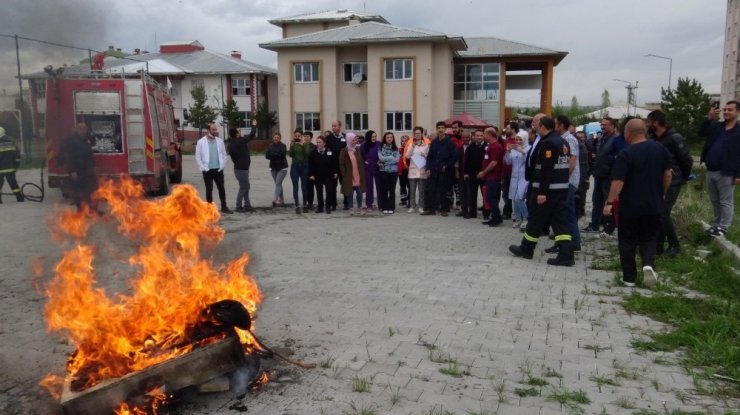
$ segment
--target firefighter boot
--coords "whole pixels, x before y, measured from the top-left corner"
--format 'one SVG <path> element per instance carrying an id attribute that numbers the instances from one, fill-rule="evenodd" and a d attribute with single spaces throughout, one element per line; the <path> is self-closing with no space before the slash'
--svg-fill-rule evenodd
<path id="1" fill-rule="evenodd" d="M 509 249 L 511 253 L 518 257 L 528 259 L 532 259 L 536 243 L 523 238 L 520 245 L 510 245 Z"/>
<path id="2" fill-rule="evenodd" d="M 547 260 L 547 265 L 560 266 L 573 266 L 575 263 L 574 258 L 574 254 L 570 245 L 570 243 L 558 243 L 558 247 L 559 249 L 558 254 L 555 258 L 551 258 Z"/>
<path id="3" fill-rule="evenodd" d="M 14 193 L 16 197 L 18 203 L 19 202 L 24 202 L 25 199 L 23 193 L 19 191 L 15 192 Z"/>

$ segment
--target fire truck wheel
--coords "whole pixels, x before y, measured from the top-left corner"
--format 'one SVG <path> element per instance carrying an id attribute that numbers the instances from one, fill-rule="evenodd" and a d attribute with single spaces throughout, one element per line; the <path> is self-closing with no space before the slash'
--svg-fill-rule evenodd
<path id="1" fill-rule="evenodd" d="M 170 188 L 170 179 L 169 175 L 167 171 L 163 170 L 160 175 L 160 183 L 158 191 L 156 193 L 157 196 L 165 196 L 169 194 Z"/>

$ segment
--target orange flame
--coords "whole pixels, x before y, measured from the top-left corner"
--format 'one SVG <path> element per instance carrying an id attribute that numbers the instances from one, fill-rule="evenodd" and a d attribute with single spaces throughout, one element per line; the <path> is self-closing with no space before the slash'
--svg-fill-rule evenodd
<path id="1" fill-rule="evenodd" d="M 145 200 L 143 188 L 136 182 L 126 178 L 119 181 L 104 181 L 96 193 L 96 198 L 107 201 L 112 219 L 118 222 L 118 232 L 138 244 L 138 251 L 129 256 L 128 261 L 135 275 L 130 278 L 130 293 L 117 293 L 111 296 L 98 286 L 94 268 L 95 248 L 83 242 L 97 216 L 86 212 L 75 214 L 67 212 L 59 216 L 57 229 L 76 241 L 74 246 L 65 252 L 53 271 L 53 277 L 44 290 L 48 300 L 45 310 L 48 331 L 63 332 L 77 349 L 67 362 L 68 376 L 81 382 L 79 390 L 88 388 L 104 379 L 120 377 L 189 352 L 193 346 L 184 343 L 186 330 L 197 323 L 201 312 L 208 304 L 229 298 L 241 302 L 252 314 L 263 299 L 255 281 L 243 272 L 250 259 L 246 253 L 224 266 L 214 266 L 211 259 L 201 259 L 201 247 L 215 247 L 223 238 L 225 232 L 218 224 L 219 214 L 215 206 L 200 199 L 196 190 L 190 185 L 177 185 L 169 196 L 156 200 Z M 252 339 L 246 332 L 239 332 L 240 337 L 245 343 Z"/>

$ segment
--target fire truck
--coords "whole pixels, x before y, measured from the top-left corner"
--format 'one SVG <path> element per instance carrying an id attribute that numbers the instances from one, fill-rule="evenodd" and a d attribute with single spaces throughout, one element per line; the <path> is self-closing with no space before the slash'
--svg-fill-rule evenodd
<path id="1" fill-rule="evenodd" d="M 96 173 L 99 178 L 129 176 L 141 182 L 148 193 L 155 195 L 167 195 L 171 183 L 180 183 L 182 176 L 182 162 L 181 145 L 174 118 L 172 99 L 164 88 L 145 73 L 113 74 L 91 72 L 85 75 L 63 76 L 52 76 L 46 82 L 46 132 L 49 187 L 63 189 L 68 175 L 65 167 L 56 161 L 66 138 L 70 136 L 77 123 L 83 122 L 88 126 L 89 136 L 94 155 Z"/>

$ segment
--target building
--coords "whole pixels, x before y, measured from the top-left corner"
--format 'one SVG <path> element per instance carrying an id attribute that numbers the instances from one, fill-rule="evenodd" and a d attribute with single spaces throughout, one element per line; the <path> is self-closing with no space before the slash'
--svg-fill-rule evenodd
<path id="1" fill-rule="evenodd" d="M 164 85 L 171 86 L 170 91 L 174 104 L 176 122 L 184 121 L 184 110 L 194 103 L 189 92 L 195 86 L 203 86 L 209 98 L 208 104 L 220 109 L 228 99 L 233 98 L 247 120 L 240 128 L 248 129 L 253 115 L 259 105 L 266 104 L 270 111 L 277 111 L 277 73 L 274 69 L 241 59 L 241 52 L 231 51 L 231 56 L 207 50 L 199 41 L 184 41 L 162 43 L 158 53 L 142 53 L 136 49 L 132 55 L 120 58 L 110 57 L 105 59 L 104 74 L 132 73 L 146 71 L 155 79 Z M 29 82 L 32 92 L 32 105 L 35 114 L 34 127 L 35 135 L 44 137 L 45 91 L 46 74 L 42 72 L 24 76 Z M 90 66 L 87 64 L 64 68 L 64 76 L 90 74 Z M 198 138 L 198 129 L 188 125 L 181 128 L 185 138 L 189 141 Z M 215 120 L 226 130 L 220 116 Z"/>
<path id="2" fill-rule="evenodd" d="M 498 126 L 507 118 L 505 95 L 507 89 L 539 89 L 541 93 L 541 108 L 548 113 L 552 106 L 552 80 L 555 67 L 568 53 L 496 38 L 468 38 L 422 29 L 413 29 L 394 26 L 381 16 L 338 10 L 276 19 L 269 22 L 282 28 L 282 39 L 260 44 L 260 47 L 277 52 L 280 127 L 283 134 L 289 134 L 296 127 L 316 132 L 328 129 L 332 120 L 341 119 L 346 129 L 360 132 L 370 129 L 408 133 L 416 124 L 431 129 L 435 122 L 465 111 Z"/>
<path id="3" fill-rule="evenodd" d="M 740 96 L 740 73 L 738 70 L 738 62 L 740 58 L 738 54 L 738 50 L 740 46 L 740 0 L 727 0 L 727 11 L 725 33 L 725 38 L 720 102 L 723 104 Z"/>

